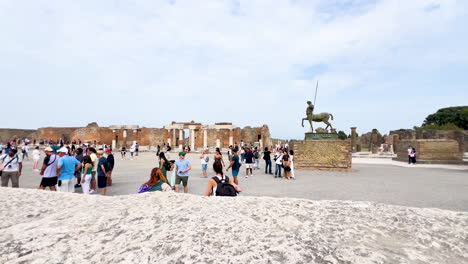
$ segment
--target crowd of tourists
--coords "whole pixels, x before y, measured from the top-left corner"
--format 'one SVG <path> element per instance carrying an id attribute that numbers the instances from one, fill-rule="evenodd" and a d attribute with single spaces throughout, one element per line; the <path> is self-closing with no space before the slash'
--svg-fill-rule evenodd
<path id="1" fill-rule="evenodd" d="M 111 149 L 106 146 L 102 149 L 97 150 L 85 144 L 82 147 L 58 145 L 50 145 L 43 150 L 45 155 L 41 166 L 38 164 L 42 154 L 37 145 L 32 152 L 33 163 L 32 170 L 42 176 L 38 188 L 43 190 L 48 189 L 52 191 L 71 192 L 75 192 L 75 188 L 82 188 L 83 194 L 90 194 L 94 192 L 99 188 L 102 195 L 106 195 L 107 187 L 112 185 L 112 173 L 115 162 Z M 25 143 L 20 149 L 17 145 L 8 142 L 5 148 L 1 144 L 0 161 L 1 183 L 2 187 L 7 187 L 10 181 L 13 188 L 19 188 L 19 181 L 23 167 L 23 159 L 28 158 L 29 148 L 29 144 Z M 17 153 L 19 148 L 22 153 Z"/>
<path id="2" fill-rule="evenodd" d="M 262 152 L 258 147 L 250 146 L 236 145 L 230 146 L 227 153 L 229 163 L 225 164 L 221 150 L 217 147 L 211 160 L 208 148 L 202 151 L 199 156 L 202 173 L 201 178 L 208 178 L 209 173 L 209 167 L 211 167 L 215 175 L 209 179 L 205 193 L 206 196 L 236 196 L 241 190 L 238 177 L 241 167 L 245 165 L 245 178 L 253 177 L 253 170 L 260 170 L 260 160 L 263 159 L 265 164 L 265 174 L 273 175 L 272 170 L 272 158 L 275 164 L 275 178 L 295 179 L 293 157 L 294 159 L 294 152 L 288 149 L 287 143 L 283 146 L 278 145 L 270 148 L 265 148 Z M 158 148 L 157 154 L 159 158 L 159 166 L 153 169 L 150 175 L 150 179 L 142 185 L 138 191 L 139 193 L 157 191 L 169 191 L 173 190 L 179 192 L 181 184 L 185 193 L 188 193 L 188 186 L 189 172 L 192 168 L 190 161 L 185 158 L 186 152 L 179 152 L 178 156 L 178 160 L 169 160 L 167 156 L 167 152 L 162 151 Z M 230 170 L 232 178 L 226 175 Z"/>

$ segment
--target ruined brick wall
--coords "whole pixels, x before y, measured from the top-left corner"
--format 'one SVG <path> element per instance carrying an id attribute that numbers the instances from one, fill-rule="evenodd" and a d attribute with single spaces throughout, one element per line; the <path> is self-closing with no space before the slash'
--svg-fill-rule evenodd
<path id="1" fill-rule="evenodd" d="M 397 153 L 397 158 L 394 158 L 394 160 L 403 161 L 408 161 L 408 155 L 407 153 L 408 145 L 410 145 L 416 149 L 417 153 L 417 162 L 422 163 L 437 163 L 446 164 L 462 162 L 463 156 L 463 152 L 460 150 L 458 142 L 456 140 L 444 139 L 419 139 L 415 140 L 399 140 L 396 144 Z"/>
<path id="2" fill-rule="evenodd" d="M 266 124 L 261 127 L 253 127 L 247 126 L 241 129 L 240 134 L 240 139 L 244 141 L 244 143 L 249 144 L 256 142 L 259 142 L 259 136 L 262 140 L 264 146 L 270 146 L 272 145 L 272 141 L 270 133 L 269 128 Z"/>
<path id="3" fill-rule="evenodd" d="M 138 140 L 139 145 L 144 146 L 157 146 L 158 144 L 162 146 L 164 142 L 164 138 L 165 132 L 167 135 L 167 131 L 164 130 L 166 129 L 158 128 L 141 128 L 139 132 L 138 133 Z"/>
<path id="4" fill-rule="evenodd" d="M 351 144 L 351 140 L 294 140 L 290 142 L 295 153 L 294 158 L 294 165 L 295 169 L 313 169 L 336 170 L 347 170 L 351 169 L 352 161 Z"/>
<path id="5" fill-rule="evenodd" d="M 399 140 L 405 140 L 428 139 L 449 139 L 456 140 L 459 144 L 460 151 L 468 152 L 468 130 L 462 131 L 464 130 L 423 130 L 403 129 L 398 130 L 390 131 L 390 135 L 398 135 Z"/>
<path id="6" fill-rule="evenodd" d="M 38 131 L 38 135 L 39 139 L 44 139 L 56 141 L 62 138 L 65 142 L 73 140 L 72 139 L 72 133 L 77 129 L 79 128 L 75 127 L 46 127 L 44 128 L 39 128 Z"/>
<path id="7" fill-rule="evenodd" d="M 0 142 L 4 143 L 11 140 L 15 139 L 19 139 L 21 140 L 27 138 L 31 140 L 35 140 L 34 139 L 38 140 L 38 137 L 37 130 L 21 129 L 10 129 L 6 128 L 4 129 L 0 129 Z"/>

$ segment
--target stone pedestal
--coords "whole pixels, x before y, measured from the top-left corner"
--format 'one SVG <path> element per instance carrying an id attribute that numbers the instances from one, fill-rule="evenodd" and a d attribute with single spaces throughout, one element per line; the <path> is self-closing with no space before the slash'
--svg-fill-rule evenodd
<path id="1" fill-rule="evenodd" d="M 338 134 L 334 133 L 320 133 L 308 132 L 306 133 L 305 134 L 305 140 L 338 140 Z"/>
<path id="2" fill-rule="evenodd" d="M 323 139 L 319 140 L 314 140 L 292 141 L 291 144 L 295 153 L 294 158 L 294 163 L 295 169 L 307 169 L 330 170 L 347 171 L 351 170 L 352 161 L 351 144 L 351 140 L 328 140 Z"/>

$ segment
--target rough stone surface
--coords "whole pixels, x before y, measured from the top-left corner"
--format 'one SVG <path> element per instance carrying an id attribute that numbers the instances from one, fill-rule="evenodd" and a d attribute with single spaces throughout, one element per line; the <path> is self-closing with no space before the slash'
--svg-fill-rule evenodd
<path id="1" fill-rule="evenodd" d="M 33 190 L 7 189 L 1 191 L 2 212 L 0 216 L 0 263 L 7 263 L 175 263 L 385 263 L 466 263 L 468 259 L 466 252 L 467 223 L 468 213 L 462 212 L 394 206 L 367 202 L 336 201 L 315 201 L 298 199 L 259 197 L 239 197 L 235 198 L 205 197 L 168 193 L 151 193 L 114 197 L 89 196 Z"/>
<path id="2" fill-rule="evenodd" d="M 417 140 L 401 140 L 396 143 L 397 154 L 397 158 L 393 158 L 396 160 L 403 161 L 407 161 L 408 159 L 407 149 L 409 145 L 415 148 L 417 152 L 417 162 L 422 163 L 463 163 L 463 152 L 460 150 L 458 142 L 454 140 L 444 139 L 419 139 Z"/>
<path id="3" fill-rule="evenodd" d="M 302 141 L 292 141 L 291 144 L 295 153 L 294 160 L 294 165 L 296 169 L 328 169 L 347 170 L 351 169 L 352 157 L 350 140 L 306 140 Z"/>

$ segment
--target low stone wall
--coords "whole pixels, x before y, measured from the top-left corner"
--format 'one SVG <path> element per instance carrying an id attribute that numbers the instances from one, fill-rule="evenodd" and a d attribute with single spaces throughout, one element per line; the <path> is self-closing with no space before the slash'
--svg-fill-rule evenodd
<path id="1" fill-rule="evenodd" d="M 351 140 L 297 140 L 291 142 L 294 152 L 294 165 L 295 169 L 308 169 L 331 170 L 350 170 L 352 163 Z"/>
<path id="2" fill-rule="evenodd" d="M 407 150 L 409 145 L 415 148 L 417 153 L 416 157 L 417 159 L 417 163 L 440 164 L 463 164 L 463 151 L 460 150 L 459 144 L 456 140 L 444 139 L 416 139 L 414 140 L 401 140 L 397 142 L 396 141 L 397 157 L 392 159 L 395 160 L 408 162 L 408 155 Z"/>

